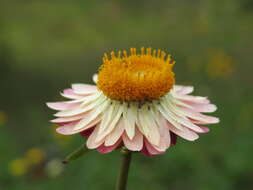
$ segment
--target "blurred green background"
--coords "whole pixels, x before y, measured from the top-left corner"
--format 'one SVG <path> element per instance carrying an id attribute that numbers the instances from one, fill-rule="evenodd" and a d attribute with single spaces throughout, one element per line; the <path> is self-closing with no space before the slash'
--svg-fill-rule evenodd
<path id="1" fill-rule="evenodd" d="M 148 190 L 186 189 L 191 190 L 253 190 L 253 142 L 252 138 L 253 108 L 252 90 L 253 34 L 253 0 L 172 0 L 168 1 L 156 0 L 109 0 L 105 1 L 91 0 L 8 0 L 0 2 L 0 143 L 0 190 L 54 190 L 85 189 L 90 190 L 113 189 L 120 159 L 118 150 L 105 156 L 93 151 L 82 158 L 66 166 L 61 165 L 61 159 L 84 141 L 79 135 L 68 137 L 58 135 L 54 132 L 55 127 L 48 123 L 54 113 L 45 106 L 45 102 L 61 100 L 58 92 L 74 83 L 91 83 L 92 74 L 96 72 L 104 52 L 132 47 L 147 47 L 160 48 L 172 54 L 177 62 L 175 68 L 177 84 L 195 85 L 195 94 L 208 96 L 219 108 L 215 115 L 221 118 L 220 124 L 211 126 L 211 132 L 202 136 L 198 141 L 190 143 L 180 139 L 177 145 L 168 150 L 166 154 L 149 159 L 141 154 L 135 154 L 131 168 L 129 182 L 129 189 Z"/>

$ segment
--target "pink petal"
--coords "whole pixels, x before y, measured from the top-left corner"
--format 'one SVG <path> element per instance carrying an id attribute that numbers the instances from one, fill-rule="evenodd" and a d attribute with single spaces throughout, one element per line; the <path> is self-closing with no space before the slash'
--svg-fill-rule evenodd
<path id="1" fill-rule="evenodd" d="M 97 150 L 99 152 L 102 154 L 106 154 L 109 153 L 118 148 L 121 143 L 121 139 L 117 141 L 114 145 L 110 146 L 106 146 L 103 144 L 98 147 Z"/>
<path id="2" fill-rule="evenodd" d="M 181 123 L 183 126 L 184 127 L 186 127 L 193 130 L 202 133 L 200 132 L 204 132 L 203 131 L 200 127 L 196 125 L 192 122 L 191 121 L 190 119 L 185 118 L 174 115 L 174 118 L 175 116 L 177 122 Z"/>
<path id="3" fill-rule="evenodd" d="M 194 132 L 193 132 L 185 127 L 183 130 L 180 130 L 175 127 L 170 123 L 167 120 L 167 126 L 169 129 L 171 131 L 177 135 L 185 139 L 190 141 L 194 141 L 194 140 L 198 139 L 199 136 Z"/>
<path id="4" fill-rule="evenodd" d="M 176 145 L 177 141 L 177 135 L 170 131 L 171 143 L 171 145 Z"/>
<path id="5" fill-rule="evenodd" d="M 190 105 L 192 109 L 191 110 L 195 112 L 198 112 L 209 113 L 213 112 L 217 110 L 217 106 L 213 104 L 190 104 L 189 102 L 189 106 Z"/>
<path id="6" fill-rule="evenodd" d="M 105 142 L 105 146 L 111 146 L 117 142 L 122 135 L 124 131 L 124 124 L 123 119 L 120 119 L 119 121 L 113 130 L 109 135 L 107 135 Z"/>
<path id="7" fill-rule="evenodd" d="M 203 131 L 204 132 L 198 132 L 193 130 L 194 132 L 199 133 L 208 133 L 210 131 L 208 127 L 201 127 Z"/>
<path id="8" fill-rule="evenodd" d="M 202 122 L 206 122 L 206 124 L 212 124 L 219 123 L 219 118 L 211 116 L 204 115 L 200 113 L 194 112 L 191 110 L 187 108 L 181 108 L 181 110 L 183 110 L 187 117 L 191 118 L 190 119 Z"/>
<path id="9" fill-rule="evenodd" d="M 87 115 L 85 114 L 82 114 L 78 115 L 70 117 L 58 118 L 51 120 L 52 123 L 56 123 L 59 124 L 65 122 L 69 122 L 79 120 L 85 117 Z"/>
<path id="10" fill-rule="evenodd" d="M 65 135 L 70 135 L 74 134 L 79 133 L 90 128 L 94 126 L 98 123 L 100 122 L 101 118 L 102 117 L 97 117 L 88 124 L 82 128 L 78 130 L 75 130 L 75 128 L 79 121 L 77 122 L 74 123 L 76 124 L 68 124 L 61 127 L 59 127 L 55 130 L 59 133 Z"/>
<path id="11" fill-rule="evenodd" d="M 194 89 L 192 86 L 181 86 L 183 87 L 176 92 L 182 95 L 184 95 L 192 93 Z"/>
<path id="12" fill-rule="evenodd" d="M 78 95 L 75 93 L 74 93 L 73 89 L 66 89 L 62 92 L 64 93 L 61 93 L 62 96 L 66 98 L 73 99 L 78 99 L 84 97 L 82 96 Z"/>
<path id="13" fill-rule="evenodd" d="M 78 106 L 79 105 L 81 104 L 79 103 L 75 103 L 59 102 L 50 102 L 45 104 L 50 108 L 54 110 L 60 111 L 64 110 L 71 109 Z"/>
<path id="14" fill-rule="evenodd" d="M 88 129 L 84 131 L 80 132 L 80 135 L 85 138 L 88 138 L 92 133 L 94 129 L 95 128 L 92 128 Z"/>
<path id="15" fill-rule="evenodd" d="M 186 95 L 176 94 L 176 98 L 183 101 L 183 102 L 188 103 L 194 103 L 203 104 L 207 104 L 211 102 L 205 97 L 197 96 Z"/>
<path id="16" fill-rule="evenodd" d="M 148 154 L 155 155 L 162 154 L 165 152 L 163 151 L 159 151 L 153 146 L 149 143 L 147 139 L 145 139 L 144 142 L 148 152 L 150 153 Z"/>
<path id="17" fill-rule="evenodd" d="M 151 155 L 148 151 L 146 147 L 146 145 L 144 145 L 141 151 L 143 154 L 149 157 L 153 157 L 155 155 Z"/>
<path id="18" fill-rule="evenodd" d="M 142 150 L 143 146 L 143 136 L 136 127 L 135 131 L 135 135 L 132 140 L 130 139 L 129 138 L 127 134 L 125 132 L 123 135 L 123 141 L 126 148 L 132 151 L 138 151 Z"/>
<path id="19" fill-rule="evenodd" d="M 71 121 L 67 122 L 57 123 L 56 125 L 60 127 L 63 126 L 72 125 L 70 126 L 75 125 L 79 122 L 77 121 Z M 56 129 L 56 131 L 57 131 L 57 130 Z"/>
<path id="20" fill-rule="evenodd" d="M 166 151 L 167 148 L 169 148 L 171 141 L 169 128 L 168 130 L 167 126 L 167 122 L 163 117 L 161 114 L 158 119 L 159 127 L 160 137 L 160 141 L 158 146 L 153 145 L 155 146 L 154 147 L 158 150 L 164 152 L 162 151 Z"/>
<path id="21" fill-rule="evenodd" d="M 81 84 L 72 84 L 72 87 L 75 93 L 79 95 L 86 95 L 91 94 L 97 91 L 97 89 L 95 85 Z"/>

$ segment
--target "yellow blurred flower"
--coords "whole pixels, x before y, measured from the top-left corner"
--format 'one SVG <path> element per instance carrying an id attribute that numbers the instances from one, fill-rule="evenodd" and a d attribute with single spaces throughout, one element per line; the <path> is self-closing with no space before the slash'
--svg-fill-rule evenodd
<path id="1" fill-rule="evenodd" d="M 29 168 L 29 164 L 28 164 L 26 159 L 20 158 L 16 158 L 18 159 L 12 160 L 9 164 L 9 171 L 11 175 L 16 176 L 21 176 L 26 174 Z"/>
<path id="2" fill-rule="evenodd" d="M 207 69 L 207 73 L 209 77 L 214 78 L 221 77 L 226 78 L 230 77 L 233 73 L 235 68 L 235 63 L 232 57 L 228 55 L 224 52 L 220 50 L 215 50 L 210 53 L 210 58 L 206 68 Z"/>
<path id="3" fill-rule="evenodd" d="M 25 159 L 26 159 L 28 163 L 34 165 L 32 164 L 37 164 L 41 163 L 44 159 L 45 158 L 45 154 L 44 151 L 38 148 L 32 148 L 28 150 L 25 155 Z"/>
<path id="4" fill-rule="evenodd" d="M 6 113 L 4 111 L 0 111 L 0 125 L 5 124 L 6 124 L 8 118 Z"/>

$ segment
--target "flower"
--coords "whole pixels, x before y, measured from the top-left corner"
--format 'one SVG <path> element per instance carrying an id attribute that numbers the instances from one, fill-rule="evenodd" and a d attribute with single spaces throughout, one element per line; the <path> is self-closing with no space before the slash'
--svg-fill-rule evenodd
<path id="1" fill-rule="evenodd" d="M 213 50 L 208 54 L 210 54 L 209 56 L 210 58 L 206 68 L 207 73 L 210 78 L 227 78 L 231 77 L 235 70 L 236 63 L 234 59 L 230 56 L 225 53 L 224 51 L 220 50 Z"/>
<path id="2" fill-rule="evenodd" d="M 64 168 L 61 160 L 57 158 L 55 158 L 47 162 L 46 167 L 45 165 L 45 170 L 48 176 L 48 177 L 53 178 L 54 178 L 58 176 L 63 172 Z"/>
<path id="3" fill-rule="evenodd" d="M 28 163 L 32 164 L 30 165 L 35 165 L 43 162 L 45 158 L 45 154 L 43 150 L 39 148 L 37 148 L 35 147 L 30 149 L 26 152 L 25 157 L 27 159 Z"/>
<path id="4" fill-rule="evenodd" d="M 149 156 L 160 154 L 164 153 L 169 147 L 176 143 L 176 137 L 179 136 L 187 140 L 192 141 L 197 139 L 199 133 L 207 133 L 209 129 L 200 125 L 206 124 L 219 123 L 219 118 L 204 115 L 200 112 L 214 112 L 217 108 L 205 97 L 188 95 L 193 91 L 193 87 L 189 86 L 181 86 L 175 85 L 175 79 L 172 69 L 175 63 L 171 58 L 171 56 L 160 50 L 153 50 L 150 48 L 141 48 L 141 52 L 138 54 L 135 48 L 131 48 L 129 56 L 125 50 L 122 56 L 120 50 L 117 55 L 112 51 L 110 58 L 106 53 L 103 58 L 103 63 L 99 70 L 98 75 L 93 75 L 93 80 L 98 85 L 78 84 L 73 84 L 72 88 L 66 89 L 60 94 L 71 101 L 47 103 L 48 107 L 58 111 L 55 115 L 57 118 L 50 121 L 60 126 L 56 129 L 59 134 L 68 135 L 79 133 L 88 140 L 86 142 L 88 149 L 96 149 L 101 153 L 108 153 L 117 148 L 123 146 L 132 151 L 140 151 Z"/>
<path id="5" fill-rule="evenodd" d="M 18 158 L 14 160 L 12 160 L 9 164 L 9 171 L 11 175 L 16 176 L 22 176 L 26 174 L 29 168 L 29 164 L 26 162 L 28 161 L 22 158 Z"/>
<path id="6" fill-rule="evenodd" d="M 7 114 L 3 111 L 0 110 L 0 125 L 2 125 L 6 124 L 6 123 L 8 119 L 8 118 Z"/>

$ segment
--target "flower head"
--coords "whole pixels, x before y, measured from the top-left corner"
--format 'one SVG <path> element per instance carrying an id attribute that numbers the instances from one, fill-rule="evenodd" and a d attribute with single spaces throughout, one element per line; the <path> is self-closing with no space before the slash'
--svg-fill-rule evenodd
<path id="1" fill-rule="evenodd" d="M 187 140 L 192 141 L 197 139 L 199 133 L 207 133 L 209 129 L 200 125 L 220 122 L 218 118 L 204 115 L 200 112 L 214 112 L 216 108 L 206 97 L 194 96 L 188 95 L 193 91 L 193 87 L 175 85 L 175 79 L 172 69 L 175 62 L 164 51 L 140 48 L 142 49 L 138 54 L 135 48 L 131 48 L 129 56 L 125 50 L 121 56 L 121 50 L 116 55 L 113 51 L 110 57 L 105 54 L 102 65 L 99 70 L 99 74 L 94 76 L 94 82 L 98 85 L 77 84 L 73 84 L 72 88 L 63 90 L 62 96 L 72 100 L 68 101 L 50 103 L 46 104 L 51 108 L 58 111 L 55 115 L 57 118 L 51 121 L 59 126 L 56 131 L 61 134 L 68 135 L 79 133 L 87 139 L 87 147 L 91 149 L 96 149 L 102 153 L 107 153 L 121 146 L 123 146 L 132 151 L 141 151 L 147 155 L 154 155 L 164 153 L 171 145 L 175 144 L 177 135 Z"/>
<path id="2" fill-rule="evenodd" d="M 111 54 L 111 58 L 109 59 L 106 53 L 103 59 L 103 64 L 100 68 L 97 85 L 100 90 L 108 97 L 112 99 L 126 101 L 139 101 L 152 100 L 157 99 L 169 92 L 173 86 L 175 81 L 174 78 L 174 73 L 172 72 L 172 68 L 175 62 L 171 60 L 171 56 L 162 51 L 151 50 L 151 48 L 145 49 L 141 47 L 141 53 L 138 55 L 135 48 L 130 48 L 130 55 L 128 56 L 126 51 L 123 51 L 123 56 L 121 56 L 121 51 L 119 51 L 117 57 L 113 51 Z"/>

